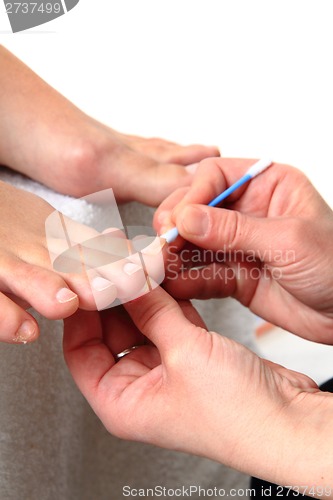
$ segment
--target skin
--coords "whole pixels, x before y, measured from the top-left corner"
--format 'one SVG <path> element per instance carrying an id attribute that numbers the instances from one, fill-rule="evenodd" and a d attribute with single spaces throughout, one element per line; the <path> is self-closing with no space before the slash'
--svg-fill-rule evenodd
<path id="1" fill-rule="evenodd" d="M 219 154 L 218 148 L 195 145 L 186 147 L 158 139 L 146 139 L 119 133 L 89 117 L 51 87 L 6 49 L 0 45 L 0 164 L 22 173 L 59 192 L 76 197 L 80 197 L 112 187 L 118 202 L 137 201 L 154 206 L 159 203 L 179 185 L 189 185 L 196 163 L 205 157 Z M 31 342 L 39 336 L 39 330 L 36 321 L 25 309 L 31 306 L 48 318 L 57 319 L 66 317 L 74 312 L 79 306 L 86 309 L 102 308 L 119 296 L 125 297 L 125 285 L 133 298 L 142 286 L 143 268 L 131 269 L 130 275 L 122 272 L 127 260 L 118 259 L 117 263 L 104 269 L 102 275 L 91 270 L 87 274 L 53 272 L 45 237 L 45 221 L 54 209 L 38 197 L 0 182 L 0 304 L 1 308 L 0 327 L 0 341 L 11 342 Z M 88 228 L 79 226 L 77 230 L 81 235 L 94 236 Z M 98 267 L 100 256 L 95 254 L 91 256 L 92 268 Z M 64 242 L 54 237 L 52 242 L 57 252 Z M 98 281 L 97 289 L 90 285 L 95 277 L 104 279 Z M 73 226 L 76 222 L 67 220 L 67 224 Z"/>
<path id="2" fill-rule="evenodd" d="M 91 193 L 112 187 L 118 202 L 131 201 L 135 200 L 153 206 L 157 205 L 178 186 L 189 185 L 194 164 L 207 157 L 220 155 L 218 149 L 213 146 L 192 145 L 184 147 L 177 144 L 159 139 L 147 139 L 119 133 L 89 117 L 51 87 L 8 51 L 0 45 L 0 67 L 6 69 L 0 73 L 0 163 L 25 174 L 59 192 L 76 197 L 81 197 Z"/>
<path id="3" fill-rule="evenodd" d="M 169 250 L 166 268 L 168 278 L 163 287 L 182 301 L 178 303 L 160 287 L 147 295 L 125 305 L 128 316 L 118 309 L 101 314 L 80 312 L 65 321 L 64 352 L 70 370 L 79 388 L 108 430 L 120 438 L 136 440 L 207 457 L 244 472 L 278 484 L 289 485 L 297 492 L 333 499 L 332 450 L 333 434 L 331 424 L 333 394 L 320 392 L 315 383 L 306 376 L 261 359 L 244 347 L 214 332 L 208 332 L 186 299 L 194 297 L 206 298 L 232 295 L 264 318 L 307 338 L 332 344 L 333 324 L 333 274 L 331 264 L 333 245 L 333 222 L 332 211 L 301 172 L 285 165 L 274 165 L 266 172 L 233 194 L 224 208 L 210 208 L 204 205 L 239 178 L 254 161 L 248 160 L 211 159 L 201 162 L 190 188 L 177 190 L 158 208 L 154 224 L 160 234 L 176 224 L 181 236 Z M 187 260 L 184 271 L 181 266 L 185 250 L 201 256 L 202 262 Z M 117 362 L 116 354 L 133 345 L 143 345 Z M 190 278 L 191 266 L 203 266 L 194 280 Z M 171 277 L 171 263 L 178 272 Z M 225 259 L 221 261 L 221 249 L 225 250 Z M 205 250 L 211 251 L 207 262 Z M 235 271 L 231 279 L 228 270 Z"/>
<path id="4" fill-rule="evenodd" d="M 126 312 L 117 308 L 102 313 L 79 311 L 65 321 L 64 349 L 65 359 L 77 385 L 109 432 L 123 439 L 142 441 L 163 447 L 211 458 L 246 473 L 280 484 L 292 485 L 302 491 L 302 485 L 333 486 L 332 463 L 333 456 L 332 447 L 333 434 L 330 423 L 333 406 L 333 395 L 320 392 L 314 382 L 306 376 L 261 359 L 243 346 L 214 332 L 208 332 L 192 306 L 186 301 L 178 303 L 160 287 L 152 292 L 125 305 Z M 133 345 L 142 346 L 116 362 L 115 354 Z"/>
<path id="5" fill-rule="evenodd" d="M 2 313 L 0 317 L 0 341 L 13 343 L 30 342 L 36 340 L 39 334 L 38 324 L 31 314 L 25 310 L 31 306 L 41 314 L 50 319 L 62 319 L 72 314 L 79 308 L 90 310 L 100 310 L 111 306 L 117 298 L 123 303 L 141 294 L 147 293 L 155 281 L 162 281 L 164 276 L 163 259 L 159 240 L 144 239 L 140 256 L 132 241 L 132 254 L 128 249 L 130 243 L 122 232 L 110 229 L 101 234 L 90 228 L 63 216 L 62 220 L 70 239 L 70 247 L 62 231 L 59 213 L 45 201 L 33 194 L 18 189 L 0 181 L 0 304 Z M 52 222 L 47 239 L 45 233 L 45 222 L 52 215 Z M 148 272 L 150 288 L 147 284 L 146 274 Z"/>
<path id="6" fill-rule="evenodd" d="M 156 212 L 154 222 L 156 230 L 161 234 L 168 228 L 176 225 L 181 236 L 169 250 L 171 263 L 166 266 L 170 274 L 165 288 L 174 296 L 182 299 L 232 296 L 263 318 L 290 331 L 308 339 L 329 344 L 333 343 L 333 272 L 331 261 L 333 250 L 333 213 L 306 177 L 299 170 L 285 165 L 275 164 L 262 174 L 238 190 L 229 198 L 223 208 L 211 208 L 204 205 L 242 176 L 254 160 L 221 159 L 207 159 L 200 164 L 191 186 L 177 191 L 164 201 Z M 203 269 L 195 273 L 190 267 L 194 265 L 185 251 L 196 255 L 201 252 Z M 181 268 L 182 256 L 186 257 L 185 268 Z"/>

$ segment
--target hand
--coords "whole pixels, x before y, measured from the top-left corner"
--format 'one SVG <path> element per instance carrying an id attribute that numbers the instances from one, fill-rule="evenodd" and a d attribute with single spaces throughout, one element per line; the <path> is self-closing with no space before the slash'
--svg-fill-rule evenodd
<path id="1" fill-rule="evenodd" d="M 226 200 L 225 208 L 210 208 L 201 204 L 206 203 L 241 177 L 254 161 L 230 159 L 210 159 L 201 163 L 190 188 L 179 190 L 162 203 L 155 216 L 155 225 L 160 234 L 169 227 L 176 225 L 182 237 L 191 244 L 191 254 L 188 246 L 181 248 L 181 238 L 175 243 L 179 252 L 176 266 L 174 253 L 168 267 L 177 269 L 178 277 L 174 271 L 166 284 L 166 289 L 177 298 L 203 298 L 233 296 L 255 313 L 269 321 L 308 339 L 326 343 L 333 343 L 333 268 L 330 261 L 333 251 L 333 213 L 309 181 L 300 171 L 285 165 L 275 164 L 262 174 L 238 190 Z M 204 266 L 200 271 L 191 269 L 195 264 Z"/>
<path id="2" fill-rule="evenodd" d="M 299 484 L 287 474 L 292 469 L 287 461 L 293 458 L 293 444 L 297 445 L 294 453 L 299 453 L 298 443 L 289 442 L 295 433 L 294 428 L 302 424 L 304 416 L 301 410 L 308 399 L 319 392 L 315 383 L 305 376 L 259 358 L 243 346 L 206 329 L 196 312 L 188 302 L 177 303 L 160 287 L 149 294 L 125 305 L 129 318 L 123 310 L 113 309 L 99 313 L 80 311 L 65 320 L 64 345 L 65 359 L 77 385 L 107 429 L 120 438 L 147 442 L 152 444 L 208 457 L 251 474 L 256 474 L 273 481 L 295 481 L 287 484 Z M 116 354 L 132 345 L 141 346 L 116 362 Z M 299 427 L 300 440 L 304 437 Z M 287 471 L 280 475 L 285 466 Z M 293 469 L 298 473 L 299 466 Z"/>

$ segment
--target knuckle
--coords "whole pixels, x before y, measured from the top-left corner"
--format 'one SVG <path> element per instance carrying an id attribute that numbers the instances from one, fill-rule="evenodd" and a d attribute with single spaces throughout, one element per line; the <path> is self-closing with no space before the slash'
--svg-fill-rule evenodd
<path id="1" fill-rule="evenodd" d="M 289 222 L 287 230 L 288 234 L 288 238 L 290 238 L 290 240 L 295 242 L 299 242 L 303 241 L 305 237 L 308 233 L 309 227 L 309 222 L 300 218 L 292 218 Z"/>
<path id="2" fill-rule="evenodd" d="M 173 307 L 169 304 L 167 305 L 161 302 L 156 301 L 145 309 L 141 308 L 140 321 L 140 328 L 143 332 L 148 331 L 154 331 L 156 325 L 164 324 L 161 319 L 167 315 L 172 311 Z"/>
<path id="3" fill-rule="evenodd" d="M 241 213 L 236 211 L 231 211 L 225 210 L 224 213 L 223 219 L 221 222 L 221 217 L 215 219 L 212 229 L 213 234 L 218 234 L 219 240 L 224 240 L 223 244 L 224 242 L 231 249 L 235 249 L 238 245 L 241 238 L 244 232 L 244 219 Z"/>

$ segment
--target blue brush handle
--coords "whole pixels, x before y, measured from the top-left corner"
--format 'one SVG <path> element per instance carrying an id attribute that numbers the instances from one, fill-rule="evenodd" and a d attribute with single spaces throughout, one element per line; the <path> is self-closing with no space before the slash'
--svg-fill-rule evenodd
<path id="1" fill-rule="evenodd" d="M 226 198 L 230 195 L 237 189 L 247 182 L 253 178 L 250 174 L 246 174 L 242 177 L 223 192 L 215 198 L 210 202 L 209 201 L 208 206 L 213 207 L 214 207 L 219 204 Z"/>
<path id="2" fill-rule="evenodd" d="M 237 189 L 247 182 L 252 179 L 252 175 L 246 174 L 220 194 L 210 202 L 208 204 L 209 207 L 214 207 L 221 203 L 225 199 Z M 162 236 L 166 239 L 167 243 L 171 243 L 176 239 L 179 234 L 178 230 L 175 226 Z"/>
<path id="3" fill-rule="evenodd" d="M 209 207 L 215 207 L 236 190 L 244 184 L 252 179 L 258 175 L 262 172 L 272 164 L 272 160 L 263 159 L 260 160 L 250 167 L 248 171 L 237 181 L 210 202 L 208 204 Z M 173 242 L 177 237 L 180 234 L 175 226 L 160 237 L 165 239 L 167 243 Z"/>

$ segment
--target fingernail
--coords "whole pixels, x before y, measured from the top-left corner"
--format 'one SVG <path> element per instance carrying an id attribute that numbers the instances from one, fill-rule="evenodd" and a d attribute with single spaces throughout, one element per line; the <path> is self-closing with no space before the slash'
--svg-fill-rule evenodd
<path id="1" fill-rule="evenodd" d="M 108 280 L 102 277 L 95 277 L 91 282 L 92 287 L 97 291 L 101 292 L 111 287 L 112 286 L 114 286 L 114 284 Z"/>
<path id="2" fill-rule="evenodd" d="M 157 217 L 157 222 L 161 225 L 166 226 L 170 224 L 171 224 L 171 211 L 167 211 L 165 210 L 161 212 L 160 212 Z"/>
<path id="3" fill-rule="evenodd" d="M 125 273 L 126 274 L 130 276 L 137 272 L 137 271 L 142 270 L 142 267 L 136 264 L 132 263 L 129 262 L 124 265 L 123 270 Z"/>
<path id="4" fill-rule="evenodd" d="M 162 226 L 160 229 L 159 233 L 160 235 L 164 235 L 166 233 L 173 227 L 175 226 L 173 225 L 170 225 L 166 226 Z"/>
<path id="5" fill-rule="evenodd" d="M 15 336 L 13 340 L 16 342 L 20 343 L 24 343 L 24 344 L 33 339 L 36 335 L 37 330 L 34 322 L 30 320 L 27 320 L 22 323 Z"/>
<path id="6" fill-rule="evenodd" d="M 199 163 L 193 163 L 195 164 L 191 164 L 185 167 L 185 170 L 189 173 L 193 175 L 196 171 L 198 167 Z"/>
<path id="7" fill-rule="evenodd" d="M 187 233 L 191 235 L 200 236 L 204 236 L 208 230 L 209 226 L 209 220 L 208 215 L 205 210 L 201 209 L 197 207 L 191 207 L 189 206 L 184 208 L 178 217 L 177 223 L 177 227 Z"/>
<path id="8" fill-rule="evenodd" d="M 56 298 L 59 303 L 66 303 L 71 301 L 77 298 L 77 294 L 74 293 L 74 292 L 67 288 L 63 288 L 59 290 L 56 295 Z"/>

